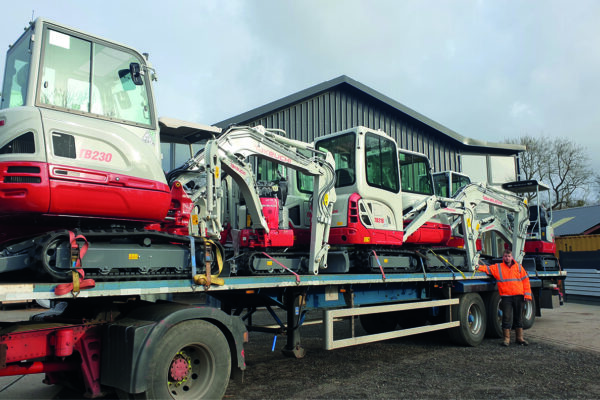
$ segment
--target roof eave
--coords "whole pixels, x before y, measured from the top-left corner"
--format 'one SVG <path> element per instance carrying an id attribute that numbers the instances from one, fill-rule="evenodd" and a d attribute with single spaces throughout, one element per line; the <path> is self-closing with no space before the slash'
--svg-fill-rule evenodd
<path id="1" fill-rule="evenodd" d="M 232 124 L 254 120 L 264 115 L 328 90 L 339 85 L 346 84 L 370 96 L 424 124 L 433 128 L 465 146 L 470 147 L 475 151 L 478 148 L 491 148 L 515 152 L 526 151 L 525 145 L 513 144 L 497 143 L 478 140 L 466 137 L 434 121 L 412 109 L 365 85 L 345 75 L 343 75 L 331 80 L 321 83 L 275 101 L 241 114 L 214 124 L 215 125 L 223 128 Z"/>

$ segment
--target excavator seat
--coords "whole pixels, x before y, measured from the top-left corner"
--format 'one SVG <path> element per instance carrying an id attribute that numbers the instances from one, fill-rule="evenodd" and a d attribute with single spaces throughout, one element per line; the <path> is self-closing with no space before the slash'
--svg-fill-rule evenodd
<path id="1" fill-rule="evenodd" d="M 529 208 L 529 218 L 530 224 L 527 231 L 530 231 L 538 227 L 536 227 L 538 219 L 538 211 L 540 218 L 540 227 L 542 228 L 548 226 L 547 210 L 542 206 L 535 205 L 531 205 Z"/>

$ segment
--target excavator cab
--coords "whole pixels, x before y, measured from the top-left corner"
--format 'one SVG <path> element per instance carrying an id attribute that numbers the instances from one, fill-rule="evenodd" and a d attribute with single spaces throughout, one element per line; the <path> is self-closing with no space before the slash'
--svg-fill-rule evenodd
<path id="1" fill-rule="evenodd" d="M 397 144 L 393 139 L 382 132 L 360 126 L 318 138 L 314 144 L 317 149 L 332 152 L 336 165 L 336 188 L 337 200 L 334 207 L 329 243 L 333 245 L 365 245 L 398 245 L 402 243 L 402 193 L 401 195 Z"/>
<path id="2" fill-rule="evenodd" d="M 158 124 L 154 104 L 151 83 L 153 72 L 145 57 L 131 48 L 42 19 L 36 19 L 7 52 L 0 116 L 0 226 L 28 226 L 19 230 L 2 229 L 17 237 L 24 237 L 48 229 L 96 223 L 98 219 L 149 222 L 162 221 L 166 216 L 171 200 L 171 194 L 161 167 L 161 155 Z M 35 219 L 36 224 L 26 224 L 27 219 Z"/>
<path id="3" fill-rule="evenodd" d="M 329 243 L 338 245 L 355 244 L 383 245 L 398 247 L 404 243 L 403 226 L 407 226 L 411 221 L 407 220 L 403 221 L 403 216 L 415 206 L 434 194 L 430 163 L 426 155 L 408 150 L 399 149 L 395 141 L 383 132 L 359 126 L 351 129 L 331 134 L 317 139 L 315 144 L 318 149 L 331 151 L 336 163 L 336 191 L 338 198 L 335 206 Z M 406 242 L 413 244 L 428 244 L 445 245 L 450 237 L 450 229 L 445 217 L 435 217 L 420 227 Z"/>
<path id="4" fill-rule="evenodd" d="M 545 192 L 549 192 L 549 187 L 545 184 L 536 180 L 526 180 L 507 183 L 503 184 L 504 189 L 520 194 L 532 194 L 538 204 L 530 204 L 528 208 L 530 222 L 527 231 L 527 239 L 525 245 L 525 253 L 530 255 L 539 254 L 553 255 L 556 251 L 556 247 L 554 239 L 554 233 L 552 225 L 552 218 L 551 209 L 547 210 L 543 205 L 541 201 L 540 193 Z"/>
<path id="5" fill-rule="evenodd" d="M 553 226 L 552 225 L 552 210 L 544 207 L 541 196 L 542 193 L 547 192 L 547 201 L 550 203 L 549 186 L 536 180 L 526 180 L 522 181 L 511 182 L 503 184 L 503 189 L 522 195 L 529 194 L 530 197 L 535 199 L 536 203 L 528 205 L 529 219 L 529 225 L 527 229 L 524 251 L 523 266 L 529 271 L 555 271 L 560 270 L 560 265 L 558 260 L 555 255 L 556 251 L 556 246 Z"/>

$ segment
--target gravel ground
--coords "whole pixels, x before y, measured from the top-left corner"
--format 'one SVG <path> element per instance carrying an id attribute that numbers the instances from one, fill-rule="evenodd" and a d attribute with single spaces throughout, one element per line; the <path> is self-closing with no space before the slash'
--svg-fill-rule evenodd
<path id="1" fill-rule="evenodd" d="M 252 332 L 246 350 L 247 369 L 242 382 L 231 381 L 225 399 L 358 399 L 409 398 L 419 399 L 436 398 L 473 399 L 494 398 L 517 399 L 580 399 L 600 398 L 600 354 L 589 350 L 570 349 L 546 343 L 537 339 L 530 339 L 528 347 L 511 345 L 508 349 L 499 345 L 500 339 L 487 339 L 476 348 L 457 346 L 448 339 L 447 332 L 443 331 L 329 351 L 324 350 L 319 326 L 302 327 L 303 345 L 307 352 L 306 357 L 298 360 L 285 357 L 281 352 L 286 337 L 278 337 L 275 351 L 271 351 L 273 343 L 273 335 Z"/>

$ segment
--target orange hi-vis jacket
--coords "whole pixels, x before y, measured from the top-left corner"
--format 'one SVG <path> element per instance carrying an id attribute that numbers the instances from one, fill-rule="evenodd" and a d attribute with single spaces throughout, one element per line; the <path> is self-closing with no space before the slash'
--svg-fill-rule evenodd
<path id="1" fill-rule="evenodd" d="M 497 281 L 498 292 L 501 296 L 524 295 L 524 300 L 532 300 L 532 294 L 528 275 L 524 268 L 515 261 L 511 267 L 507 266 L 504 262 L 488 266 L 486 265 L 479 265 L 478 270 L 486 273 L 494 277 Z"/>

